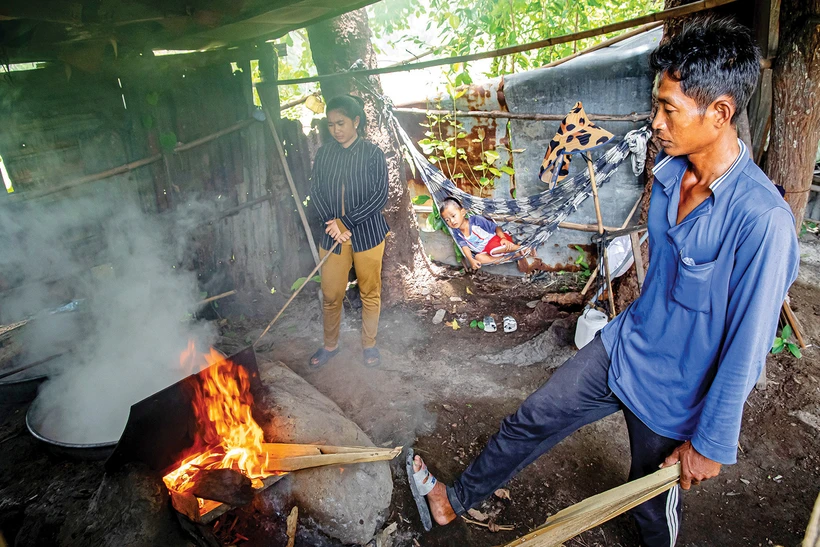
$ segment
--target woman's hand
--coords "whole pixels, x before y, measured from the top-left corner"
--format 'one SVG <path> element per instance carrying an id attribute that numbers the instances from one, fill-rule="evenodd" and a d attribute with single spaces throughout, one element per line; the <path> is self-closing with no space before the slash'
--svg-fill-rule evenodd
<path id="1" fill-rule="evenodd" d="M 345 242 L 349 240 L 352 234 L 349 230 L 342 232 L 336 218 L 327 222 L 325 232 L 333 239 L 340 244 Z"/>
<path id="2" fill-rule="evenodd" d="M 339 240 L 338 239 L 342 232 L 339 226 L 338 219 L 333 219 L 326 222 L 326 227 L 325 231 L 329 236 L 335 240 Z"/>

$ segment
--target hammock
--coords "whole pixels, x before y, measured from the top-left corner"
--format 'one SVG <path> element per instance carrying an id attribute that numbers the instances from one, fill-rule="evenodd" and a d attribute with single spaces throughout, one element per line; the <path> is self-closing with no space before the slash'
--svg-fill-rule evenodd
<path id="1" fill-rule="evenodd" d="M 461 190 L 421 153 L 395 117 L 390 100 L 378 93 L 362 79 L 356 79 L 384 105 L 383 115 L 401 141 L 432 197 L 437 208 L 448 197 L 456 198 L 469 213 L 491 218 L 521 246 L 520 251 L 499 255 L 498 263 L 510 262 L 530 253 L 545 243 L 558 227 L 592 192 L 588 169 L 564 180 L 550 190 L 531 196 L 517 199 L 481 198 Z M 627 133 L 621 140 L 593 162 L 596 184 L 600 187 L 608 181 L 623 161 L 632 154 L 632 167 L 636 177 L 643 171 L 647 142 L 652 133 L 647 126 Z M 455 239 L 450 228 L 451 237 Z"/>

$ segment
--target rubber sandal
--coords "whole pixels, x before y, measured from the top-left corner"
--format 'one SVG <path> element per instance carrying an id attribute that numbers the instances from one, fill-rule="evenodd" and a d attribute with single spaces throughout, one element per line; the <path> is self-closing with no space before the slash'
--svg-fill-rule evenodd
<path id="1" fill-rule="evenodd" d="M 516 331 L 518 326 L 516 321 L 513 317 L 509 316 L 505 316 L 503 319 L 503 328 L 505 333 L 510 333 Z"/>
<path id="2" fill-rule="evenodd" d="M 325 366 L 331 358 L 335 356 L 339 352 L 340 348 L 338 347 L 332 351 L 328 351 L 323 346 L 312 355 L 308 362 L 309 369 L 314 370 L 318 370 Z M 317 363 L 313 363 L 315 359 Z"/>
<path id="3" fill-rule="evenodd" d="M 425 463 L 417 473 L 413 471 L 414 450 L 409 447 L 406 458 L 406 470 L 408 482 L 420 517 L 425 530 L 429 532 L 432 528 L 432 517 L 425 497 L 433 488 L 437 481 L 429 472 Z M 431 478 L 425 483 L 424 481 L 427 477 Z"/>
<path id="4" fill-rule="evenodd" d="M 380 363 L 381 358 L 380 353 L 377 347 L 370 348 L 363 349 L 363 362 L 365 366 L 369 368 L 373 368 L 377 367 Z M 375 359 L 371 363 L 370 359 Z"/>
<path id="5" fill-rule="evenodd" d="M 494 318 L 490 316 L 486 316 L 483 320 L 484 326 L 484 331 L 490 333 L 497 331 L 497 326 Z"/>

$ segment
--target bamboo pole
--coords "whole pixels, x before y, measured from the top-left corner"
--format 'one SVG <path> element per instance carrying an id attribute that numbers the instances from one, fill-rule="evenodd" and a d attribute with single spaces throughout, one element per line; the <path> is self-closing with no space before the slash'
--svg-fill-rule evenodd
<path id="1" fill-rule="evenodd" d="M 285 153 L 274 122 L 271 116 L 268 108 L 263 105 L 263 111 L 265 114 L 267 123 L 271 133 L 288 183 L 295 201 L 297 210 L 301 220 L 314 260 L 318 267 L 320 261 L 318 252 L 299 194 L 294 182 Z"/>
<path id="2" fill-rule="evenodd" d="M 532 532 L 509 543 L 504 547 L 555 547 L 583 532 L 601 524 L 676 486 L 679 481 L 681 467 L 679 463 L 673 466 L 665 468 L 645 477 L 640 478 L 586 499 L 563 510 L 548 518 L 545 524 Z"/>
<path id="3" fill-rule="evenodd" d="M 333 253 L 335 249 L 339 244 L 337 240 L 324 257 L 320 260 L 316 266 L 308 275 L 305 282 L 297 289 L 274 318 L 270 322 L 262 333 L 253 344 L 255 348 L 261 340 L 267 333 L 274 324 L 304 287 L 308 284 L 310 280 L 327 260 Z"/>
<path id="4" fill-rule="evenodd" d="M 479 118 L 499 119 L 515 119 L 541 121 L 562 121 L 567 114 L 516 113 L 505 111 L 483 111 L 479 110 L 467 111 L 437 110 L 432 110 L 417 108 L 405 108 L 393 108 L 394 112 L 401 113 L 425 115 L 429 114 L 436 115 L 452 115 Z M 636 122 L 650 119 L 651 114 L 647 112 L 645 113 L 634 113 L 625 115 L 605 114 L 588 114 L 589 120 L 606 121 L 615 121 Z"/>
<path id="5" fill-rule="evenodd" d="M 237 293 L 236 289 L 226 292 L 204 299 L 197 303 L 197 307 L 226 297 L 231 296 Z"/>
<path id="6" fill-rule="evenodd" d="M 373 75 L 408 71 L 497 57 L 543 48 L 619 31 L 645 24 L 679 17 L 733 3 L 739 0 L 701 0 L 696 2 L 631 19 L 602 26 L 595 28 L 549 38 L 535 42 L 502 48 L 485 52 L 457 56 L 403 65 L 362 70 L 356 70 L 325 75 L 302 78 L 280 80 L 277 85 L 289 85 L 330 80 L 335 78 Z"/>
<path id="7" fill-rule="evenodd" d="M 585 159 L 588 167 L 598 225 L 598 233 L 603 236 L 605 229 L 603 223 L 598 193 L 597 184 L 595 178 L 594 166 L 588 155 L 584 154 Z M 611 278 L 611 274 L 608 259 L 608 254 L 606 241 L 603 241 L 603 259 L 604 269 L 610 307 L 609 313 L 610 319 L 614 318 L 615 314 L 614 297 Z"/>
<path id="8" fill-rule="evenodd" d="M 662 21 L 652 22 L 615 37 L 603 41 L 595 45 L 578 52 L 544 65 L 542 68 L 551 68 L 560 65 L 580 56 L 584 55 L 615 44 L 639 34 L 663 25 Z"/>
<path id="9" fill-rule="evenodd" d="M 162 160 L 164 155 L 160 153 L 132 162 L 100 172 L 82 177 L 67 183 L 40 191 L 10 194 L 9 198 L 21 200 L 34 199 L 60 192 L 82 185 L 126 173 Z M 186 151 L 212 141 L 218 138 L 242 129 L 252 124 L 255 120 L 251 118 L 237 123 L 216 132 L 193 141 L 175 146 L 173 153 Z"/>

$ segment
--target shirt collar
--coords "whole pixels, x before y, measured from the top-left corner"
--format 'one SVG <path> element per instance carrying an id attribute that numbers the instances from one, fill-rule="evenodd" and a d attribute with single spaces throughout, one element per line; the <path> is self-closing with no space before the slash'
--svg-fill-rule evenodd
<path id="1" fill-rule="evenodd" d="M 689 164 L 686 156 L 665 156 L 654 166 L 653 173 L 657 181 L 661 183 L 665 189 L 675 182 L 679 180 L 683 172 Z M 709 187 L 713 194 L 717 193 L 730 185 L 725 184 L 732 174 L 741 172 L 747 161 L 749 161 L 748 150 L 744 142 L 738 138 L 738 143 L 740 151 L 738 155 L 727 171 L 711 183 Z"/>
<path id="2" fill-rule="evenodd" d="M 347 153 L 351 153 L 358 149 L 361 145 L 361 141 L 363 140 L 361 136 L 357 136 L 356 140 L 347 148 L 343 147 L 339 142 L 334 139 L 334 142 L 340 151 Z"/>

